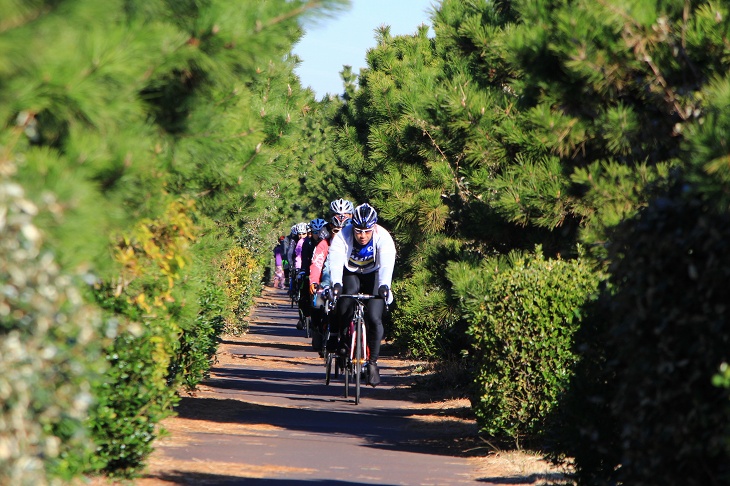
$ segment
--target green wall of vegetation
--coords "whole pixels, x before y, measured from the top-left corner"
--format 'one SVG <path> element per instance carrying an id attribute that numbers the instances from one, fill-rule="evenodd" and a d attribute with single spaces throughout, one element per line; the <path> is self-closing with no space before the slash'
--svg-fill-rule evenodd
<path id="1" fill-rule="evenodd" d="M 93 472 L 133 477 L 153 448 L 159 421 L 173 412 L 180 387 L 194 388 L 205 376 L 221 332 L 245 332 L 245 316 L 259 288 L 274 239 L 296 221 L 326 216 L 327 202 L 340 197 L 373 204 L 398 245 L 396 300 L 387 333 L 398 349 L 413 356 L 462 366 L 481 432 L 505 442 L 542 449 L 558 461 L 574 458 L 577 484 L 721 484 L 730 481 L 730 322 L 723 290 L 730 271 L 729 251 L 730 11 L 723 1 L 444 0 L 435 4 L 431 23 L 406 36 L 392 36 L 386 26 L 377 32 L 363 71 L 342 70 L 343 95 L 319 101 L 298 82 L 291 47 L 302 34 L 301 16 L 336 13 L 347 1 L 41 0 L 0 2 L 0 260 L 1 369 L 3 383 L 3 416 L 25 415 L 26 442 L 7 424 L 0 437 L 12 453 L 0 460 L 0 482 L 36 484 Z M 40 380 L 57 385 L 39 391 L 22 385 Z M 38 349 L 57 349 L 50 360 Z"/>

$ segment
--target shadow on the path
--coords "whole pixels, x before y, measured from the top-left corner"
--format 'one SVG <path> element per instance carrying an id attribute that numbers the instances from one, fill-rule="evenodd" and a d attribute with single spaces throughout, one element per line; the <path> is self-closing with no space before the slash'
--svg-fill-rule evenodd
<path id="1" fill-rule="evenodd" d="M 540 481 L 539 484 L 564 485 L 571 484 L 566 482 L 565 475 L 558 473 L 545 473 L 543 474 L 539 474 L 517 475 L 505 477 L 490 477 L 478 478 L 477 481 L 487 483 L 491 485 L 530 485 Z"/>
<path id="2" fill-rule="evenodd" d="M 316 364 L 305 362 L 294 364 L 295 368 L 288 370 L 255 368 L 253 363 L 251 368 L 241 369 L 225 368 L 215 368 L 211 370 L 217 377 L 206 380 L 206 385 L 216 388 L 290 396 L 293 399 L 300 398 L 304 399 L 315 398 L 323 393 L 329 395 L 333 394 L 327 390 L 333 390 L 337 393 L 344 393 L 344 382 L 341 374 L 338 378 L 333 377 L 329 386 L 325 384 L 324 362 L 320 365 L 318 360 Z M 384 376 L 390 368 L 382 365 L 381 372 L 383 383 L 389 386 L 401 386 L 409 384 L 411 380 L 408 376 Z M 377 398 L 381 396 L 386 399 L 394 396 L 393 389 L 384 387 L 378 388 L 366 387 L 363 383 L 363 394 L 367 394 L 367 398 Z M 291 357 L 282 356 L 278 358 L 282 363 L 291 364 Z M 276 356 L 268 355 L 266 361 L 276 361 Z M 250 356 L 255 362 L 256 356 Z M 245 363 L 245 358 L 241 360 Z"/>
<path id="3" fill-rule="evenodd" d="M 471 457 L 484 455 L 483 451 L 475 450 L 464 443 L 470 434 L 458 427 L 435 427 L 426 420 L 418 419 L 431 415 L 430 411 L 416 409 L 382 408 L 356 406 L 353 402 L 344 406 L 328 408 L 297 408 L 295 403 L 290 406 L 253 404 L 234 399 L 182 398 L 177 408 L 178 416 L 187 419 L 246 425 L 267 424 L 284 430 L 317 434 L 358 437 L 370 447 L 408 452 L 425 453 L 458 457 Z M 276 393 L 284 393 L 295 397 L 298 386 L 285 381 L 273 385 L 279 389 Z M 322 394 L 306 400 L 317 402 L 344 402 L 341 396 L 327 396 Z M 253 396 L 262 395 L 271 396 L 270 388 L 248 389 L 247 393 Z M 272 372 L 271 379 L 282 376 L 280 372 Z"/>
<path id="4" fill-rule="evenodd" d="M 252 347 L 275 350 L 300 351 L 305 351 L 314 353 L 311 349 L 311 343 L 303 339 L 301 344 L 277 343 L 246 343 L 244 344 L 232 342 L 223 342 L 235 346 L 241 346 Z"/>
<path id="5" fill-rule="evenodd" d="M 164 481 L 171 484 L 188 485 L 264 485 L 305 484 L 315 484 L 327 486 L 359 486 L 372 485 L 372 483 L 365 483 L 350 481 L 328 480 L 317 479 L 315 480 L 301 480 L 289 478 L 284 479 L 266 478 L 253 478 L 234 476 L 230 475 L 201 473 L 193 473 L 185 471 L 174 471 L 170 473 L 149 475 L 145 477 Z M 384 486 L 391 486 L 387 483 L 378 483 Z"/>

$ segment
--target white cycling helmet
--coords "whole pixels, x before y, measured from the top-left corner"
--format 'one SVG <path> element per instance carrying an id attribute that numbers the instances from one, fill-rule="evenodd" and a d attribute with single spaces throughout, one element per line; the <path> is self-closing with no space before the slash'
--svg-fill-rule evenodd
<path id="1" fill-rule="evenodd" d="M 319 218 L 315 218 L 317 219 L 313 219 L 310 223 L 311 229 L 313 233 L 317 233 L 325 226 L 327 222 L 323 219 Z"/>
<path id="2" fill-rule="evenodd" d="M 331 211 L 336 214 L 353 213 L 353 204 L 349 201 L 341 198 L 331 202 L 330 207 Z"/>
<path id="3" fill-rule="evenodd" d="M 296 226 L 296 233 L 300 235 L 306 235 L 308 231 L 307 224 L 303 222 L 302 223 L 298 223 Z"/>
<path id="4" fill-rule="evenodd" d="M 295 224 L 291 226 L 290 232 L 292 235 L 296 235 L 297 233 L 297 224 Z"/>

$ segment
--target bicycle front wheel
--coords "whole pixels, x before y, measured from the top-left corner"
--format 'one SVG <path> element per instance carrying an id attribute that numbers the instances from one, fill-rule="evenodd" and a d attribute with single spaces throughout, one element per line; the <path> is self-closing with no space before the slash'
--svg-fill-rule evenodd
<path id="1" fill-rule="evenodd" d="M 356 334 L 355 345 L 354 360 L 355 388 L 355 404 L 359 404 L 360 399 L 361 381 L 362 375 L 364 350 L 363 347 L 363 335 L 362 330 L 365 324 L 361 321 L 356 324 Z"/>

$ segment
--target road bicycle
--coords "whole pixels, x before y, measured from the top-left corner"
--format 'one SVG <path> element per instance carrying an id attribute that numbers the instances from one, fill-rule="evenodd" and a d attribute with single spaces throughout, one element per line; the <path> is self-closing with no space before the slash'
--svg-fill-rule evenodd
<path id="1" fill-rule="evenodd" d="M 294 308 L 298 304 L 299 296 L 299 289 L 298 287 L 300 283 L 296 281 L 300 278 L 296 275 L 292 277 L 291 276 L 289 284 L 290 286 L 289 293 L 291 301 L 291 308 Z"/>
<path id="2" fill-rule="evenodd" d="M 306 339 L 311 337 L 311 318 L 307 316 L 299 303 L 302 298 L 304 298 L 303 291 L 308 295 L 308 290 L 305 290 L 304 285 L 304 272 L 299 272 L 296 276 L 293 285 L 291 296 L 292 303 L 291 304 L 292 307 L 297 306 L 299 318 L 297 324 L 297 329 L 306 331 L 305 332 Z"/>
<path id="3" fill-rule="evenodd" d="M 331 381 L 333 369 L 334 366 L 334 377 L 339 378 L 340 370 L 344 369 L 344 355 L 338 356 L 338 345 L 339 337 L 333 340 L 332 324 L 332 318 L 331 313 L 335 306 L 335 302 L 329 293 L 329 288 L 318 291 L 318 298 L 322 298 L 324 302 L 323 306 L 324 310 L 324 322 L 322 340 L 322 354 L 325 364 L 325 384 L 329 385 Z"/>
<path id="4" fill-rule="evenodd" d="M 363 378 L 367 381 L 367 369 L 366 364 L 369 358 L 369 351 L 367 344 L 366 324 L 364 319 L 366 301 L 378 297 L 367 294 L 359 293 L 355 294 L 343 294 L 337 298 L 351 298 L 355 300 L 356 307 L 352 320 L 341 333 L 341 338 L 344 343 L 345 353 L 341 360 L 335 361 L 335 370 L 336 376 L 341 369 L 343 371 L 345 384 L 345 398 L 349 397 L 350 381 L 354 382 L 355 394 L 355 404 L 359 404 L 360 400 L 361 382 Z"/>
<path id="5" fill-rule="evenodd" d="M 333 340 L 332 320 L 331 313 L 335 306 L 336 301 L 331 294 L 329 288 L 318 289 L 316 299 L 322 299 L 322 306 L 324 310 L 322 341 L 322 352 L 321 356 L 324 358 L 325 366 L 325 384 L 329 385 L 331 381 L 333 369 L 335 378 L 339 377 L 340 372 L 344 367 L 344 355 L 338 355 L 338 346 L 339 336 Z"/>

